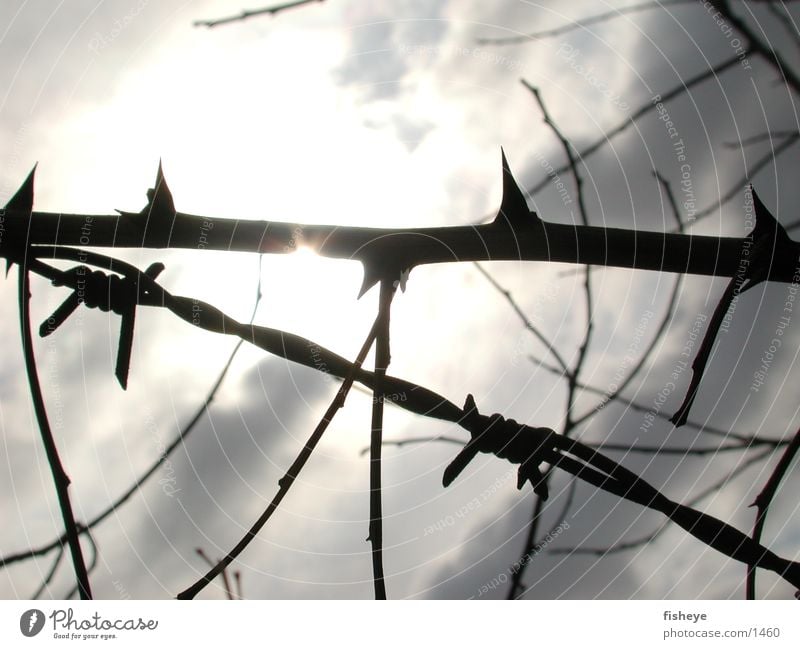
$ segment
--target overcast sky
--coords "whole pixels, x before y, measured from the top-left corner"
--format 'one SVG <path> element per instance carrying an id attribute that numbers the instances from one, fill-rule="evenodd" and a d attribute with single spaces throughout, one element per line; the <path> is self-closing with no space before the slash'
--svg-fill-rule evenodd
<path id="1" fill-rule="evenodd" d="M 0 200 L 7 201 L 37 161 L 35 210 L 95 214 L 142 209 L 160 159 L 179 211 L 212 216 L 385 227 L 463 225 L 490 219 L 499 206 L 501 145 L 521 186 L 532 187 L 565 157 L 520 78 L 539 88 L 562 132 L 580 147 L 596 140 L 653 98 L 736 53 L 736 44 L 698 2 L 629 15 L 543 40 L 492 46 L 479 41 L 552 28 L 629 2 L 328 1 L 208 30 L 192 23 L 240 12 L 240 0 L 8 1 L 0 4 Z M 225 554 L 265 508 L 283 475 L 333 396 L 337 385 L 320 374 L 244 345 L 207 417 L 140 493 L 94 531 L 101 557 L 91 579 L 96 597 L 170 598 L 207 569 L 195 548 L 215 558 Z M 161 452 L 202 402 L 236 341 L 194 329 L 170 314 L 141 308 L 127 392 L 113 378 L 119 318 L 85 308 L 36 348 L 48 410 L 68 473 L 76 516 L 87 521 L 127 488 Z M 655 111 L 637 121 L 582 166 L 591 224 L 671 230 L 676 222 L 651 172 L 658 170 L 679 193 L 681 217 L 694 234 L 744 235 L 744 192 L 696 224 L 692 212 L 715 204 L 775 142 L 737 148 L 736 142 L 769 131 L 798 130 L 795 101 L 764 62 L 749 58 L 665 106 L 677 137 Z M 522 550 L 534 500 L 529 484 L 517 492 L 515 466 L 482 454 L 448 490 L 441 486 L 442 471 L 459 447 L 437 441 L 384 450 L 385 567 L 391 598 L 502 598 L 509 567 Z M 528 361 L 547 354 L 472 263 L 416 268 L 392 308 L 392 373 L 430 388 L 460 405 L 471 392 L 481 411 L 558 429 L 563 424 L 566 381 Z M 371 396 L 354 390 L 278 513 L 237 562 L 248 598 L 371 598 L 367 456 Z M 557 472 L 541 529 L 563 528 L 525 575 L 529 598 L 742 598 L 745 568 L 674 528 L 638 550 L 598 557 L 553 554 L 550 549 L 607 546 L 652 532 L 663 517 L 580 484 L 565 519 L 562 512 L 570 477 Z M 692 418 L 720 428 L 781 438 L 797 431 L 798 323 L 792 321 L 761 390 L 751 391 L 752 374 L 773 337 L 788 287 L 775 284 L 745 293 L 710 363 Z M 4 314 L 0 355 L 0 425 L 6 461 L 0 469 L 0 555 L 49 542 L 63 527 L 30 402 L 20 348 L 15 269 L 0 286 Z M 353 359 L 375 316 L 377 290 L 356 301 L 362 268 L 302 251 L 264 259 L 258 323 L 305 336 Z M 607 391 L 632 345 L 640 352 L 654 333 L 676 278 L 668 273 L 596 269 L 593 338 L 583 381 Z M 502 262 L 486 266 L 572 363 L 586 324 L 581 276 L 562 264 Z M 243 321 L 253 309 L 259 266 L 255 255 L 132 250 L 119 255 L 143 268 L 156 259 L 167 266 L 159 281 L 173 293 L 204 299 Z M 711 316 L 725 281 L 686 276 L 664 342 L 626 395 L 650 407 L 666 385 L 695 322 Z M 674 499 L 686 502 L 749 455 L 629 457 L 621 461 Z M 720 439 L 659 421 L 642 434 L 643 414 L 615 403 L 576 431 L 582 440 L 708 446 Z M 778 455 L 746 472 L 698 507 L 746 531 L 752 527 L 752 503 Z M 765 204 L 786 224 L 796 219 L 798 155 L 793 147 L 751 179 Z M 800 513 L 790 497 L 800 485 L 797 469 L 787 477 L 765 529 L 764 542 L 785 557 L 800 559 Z M 577 222 L 575 185 L 565 173 L 566 194 L 552 181 L 528 200 L 547 222 Z M 0 597 L 30 598 L 55 557 L 51 555 L 0 572 Z M 386 438 L 467 434 L 459 428 L 388 408 Z M 740 13 L 795 65 L 799 51 L 776 16 L 760 7 Z M 33 285 L 33 321 L 42 321 L 68 294 L 36 278 Z M 760 597 L 790 598 L 792 587 L 760 571 Z M 71 567 L 64 560 L 45 596 L 62 597 L 72 587 Z M 662 407 L 672 413 L 689 385 L 685 374 Z M 579 413 L 598 401 L 588 393 L 578 396 Z M 479 503 L 466 517 L 455 514 L 477 498 Z M 224 597 L 217 583 L 201 596 Z"/>

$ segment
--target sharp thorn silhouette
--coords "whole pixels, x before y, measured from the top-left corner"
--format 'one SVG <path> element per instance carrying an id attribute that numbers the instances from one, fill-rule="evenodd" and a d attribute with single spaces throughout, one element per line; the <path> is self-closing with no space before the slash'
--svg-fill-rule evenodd
<path id="1" fill-rule="evenodd" d="M 5 205 L 5 210 L 17 212 L 25 215 L 25 218 L 30 219 L 32 214 L 34 195 L 34 184 L 35 174 L 38 164 L 36 162 L 28 175 L 19 188 Z M 10 256 L 6 260 L 6 277 L 7 277 L 13 262 Z M 27 242 L 19 242 L 21 247 L 25 247 Z"/>
<path id="2" fill-rule="evenodd" d="M 362 284 L 357 297 L 358 300 L 369 291 L 374 286 L 380 281 L 381 277 L 379 273 L 374 268 L 374 263 L 365 261 L 363 264 L 364 268 L 364 274 Z"/>
<path id="3" fill-rule="evenodd" d="M 24 181 L 17 191 L 6 204 L 5 209 L 9 211 L 15 211 L 24 213 L 30 216 L 33 207 L 34 191 L 34 182 L 35 174 L 38 162 L 33 167 Z"/>
<path id="4" fill-rule="evenodd" d="M 537 218 L 528 208 L 525 195 L 515 180 L 511 171 L 504 151 L 501 146 L 502 174 L 502 198 L 500 207 L 494 222 L 506 223 L 514 228 L 530 225 L 532 218 Z"/>

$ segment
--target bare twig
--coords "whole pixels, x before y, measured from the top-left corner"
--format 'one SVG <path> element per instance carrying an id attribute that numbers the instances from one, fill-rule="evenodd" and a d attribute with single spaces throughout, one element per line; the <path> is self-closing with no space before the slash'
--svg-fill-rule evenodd
<path id="1" fill-rule="evenodd" d="M 775 441 L 769 438 L 764 438 L 754 435 L 747 435 L 733 431 L 729 431 L 703 423 L 688 419 L 685 425 L 702 431 L 707 434 L 738 440 L 744 445 L 765 443 L 770 444 Z M 654 416 L 669 422 L 670 416 L 662 411 L 654 412 L 652 406 L 642 404 L 615 392 L 612 399 L 638 412 L 652 412 Z M 581 390 L 590 392 L 604 397 L 604 403 L 610 402 L 609 393 L 594 386 L 579 382 L 578 386 Z M 535 365 L 557 375 L 561 374 L 558 368 L 530 355 L 529 360 Z M 601 408 L 598 408 L 593 414 L 599 412 Z"/>
<path id="2" fill-rule="evenodd" d="M 608 547 L 569 547 L 549 550 L 553 554 L 580 554 L 602 556 L 628 551 L 644 546 L 654 541 L 666 531 L 672 523 L 669 519 L 660 525 L 656 530 L 644 536 Z M 729 484 L 732 480 L 740 475 L 749 467 L 759 462 L 773 453 L 774 449 L 767 449 L 749 458 L 741 459 L 739 464 L 724 477 L 688 501 L 686 504 L 693 507 L 700 503 L 706 498 Z"/>
<path id="3" fill-rule="evenodd" d="M 791 465 L 800 448 L 800 430 L 798 430 L 784 452 L 761 492 L 757 496 L 753 504 L 757 507 L 757 513 L 752 534 L 753 541 L 759 544 L 770 505 L 777 491 L 780 484 Z M 746 590 L 746 597 L 750 600 L 755 599 L 756 589 L 756 566 L 752 564 L 747 567 Z M 800 590 L 796 596 L 800 597 Z"/>
<path id="4" fill-rule="evenodd" d="M 668 301 L 666 310 L 648 345 L 633 368 L 628 374 L 610 394 L 604 395 L 604 399 L 596 406 L 574 420 L 576 425 L 582 423 L 602 409 L 607 403 L 616 399 L 635 378 L 643 368 L 662 339 L 674 314 L 681 285 L 684 275 L 677 275 Z M 670 183 L 655 170 L 655 176 L 666 195 L 679 230 L 683 232 L 683 226 L 672 189 Z"/>
<path id="5" fill-rule="evenodd" d="M 760 446 L 768 446 L 772 448 L 783 447 L 791 443 L 787 440 L 767 439 L 754 443 L 749 444 L 741 442 L 712 447 L 673 447 L 601 443 L 583 442 L 585 446 L 604 452 L 620 452 L 626 455 L 631 453 L 648 454 L 692 456 L 715 455 L 719 453 L 731 451 L 740 452 L 746 452 Z M 446 436 L 430 437 L 414 437 L 395 440 L 384 440 L 383 445 L 399 447 L 409 444 L 416 444 L 438 442 L 443 442 L 461 445 L 465 443 L 462 439 Z M 361 450 L 361 454 L 368 452 L 369 446 Z"/>
<path id="6" fill-rule="evenodd" d="M 64 554 L 64 547 L 62 544 L 58 549 L 58 550 L 50 568 L 39 587 L 30 599 L 37 600 L 51 583 L 54 576 Z"/>
<path id="7" fill-rule="evenodd" d="M 130 499 L 167 460 L 174 450 L 184 442 L 197 425 L 207 413 L 219 390 L 239 350 L 245 339 L 239 339 L 236 343 L 227 360 L 201 405 L 189 421 L 180 431 L 171 443 L 167 445 L 159 457 L 144 473 L 140 475 L 128 489 L 85 525 L 78 525 L 78 534 L 86 534 L 92 529 L 101 523 Z M 32 548 L 22 552 L 0 557 L 0 568 L 38 556 L 42 556 L 57 548 L 62 548 L 66 541 L 66 533 L 53 541 L 37 548 Z M 252 325 L 262 297 L 261 287 L 262 283 L 261 272 L 263 256 L 258 257 L 258 279 L 254 304 L 250 319 Z"/>
<path id="8" fill-rule="evenodd" d="M 212 28 L 221 25 L 246 20 L 250 18 L 266 14 L 275 15 L 283 11 L 315 2 L 323 2 L 323 0 L 295 0 L 287 3 L 254 10 L 244 10 L 239 14 L 219 19 L 205 20 L 198 20 L 194 22 L 194 26 Z"/>
<path id="9" fill-rule="evenodd" d="M 768 9 L 782 25 L 794 43 L 795 47 L 800 47 L 800 35 L 796 24 L 784 5 L 776 2 L 767 4 Z"/>
<path id="10" fill-rule="evenodd" d="M 788 64 L 782 56 L 760 38 L 733 10 L 729 0 L 710 0 L 710 4 L 739 32 L 746 41 L 746 49 L 760 55 L 777 70 L 785 84 L 796 92 L 800 92 L 800 78 Z"/>
<path id="11" fill-rule="evenodd" d="M 780 144 L 770 148 L 769 152 L 760 157 L 746 172 L 741 178 L 731 184 L 731 188 L 715 202 L 694 215 L 693 224 L 718 212 L 723 206 L 736 197 L 749 182 L 764 168 L 773 163 L 778 156 L 789 149 L 800 140 L 800 132 L 792 132 L 784 136 Z M 792 224 L 785 226 L 787 230 L 800 224 L 800 219 Z"/>
<path id="12" fill-rule="evenodd" d="M 347 395 L 360 368 L 378 332 L 381 315 L 380 312 L 358 355 L 333 400 L 315 429 L 286 473 L 279 481 L 279 489 L 270 504 L 235 547 L 207 573 L 190 587 L 178 594 L 177 599 L 192 599 L 235 559 L 252 541 L 277 508 L 291 487 L 338 410 L 343 406 Z"/>
<path id="13" fill-rule="evenodd" d="M 590 266 L 584 268 L 584 289 L 586 326 L 583 338 L 579 346 L 577 357 L 573 367 L 567 370 L 564 375 L 567 381 L 567 392 L 566 415 L 561 434 L 567 438 L 577 425 L 574 419 L 574 406 L 577 393 L 577 383 L 586 358 L 593 330 L 593 305 Z M 540 483 L 544 486 L 536 491 L 533 511 L 524 548 L 519 562 L 521 566 L 519 570 L 512 570 L 512 578 L 510 582 L 507 598 L 514 599 L 522 589 L 522 580 L 529 563 L 522 561 L 526 556 L 530 556 L 534 549 L 552 470 L 552 466 L 545 469 Z M 574 180 L 580 221 L 584 226 L 588 226 L 588 216 L 585 205 L 582 177 L 578 169 L 579 160 L 573 152 L 573 147 L 552 119 L 538 89 L 522 80 L 523 85 L 532 93 L 538 105 L 544 120 L 560 143 L 568 162 L 568 167 Z"/>
<path id="14" fill-rule="evenodd" d="M 768 142 L 772 144 L 774 140 L 778 139 L 782 140 L 799 134 L 796 130 L 788 131 L 780 130 L 778 131 L 768 131 L 737 141 L 723 142 L 722 146 L 731 149 L 743 149 L 750 146 L 764 142 Z"/>
<path id="15" fill-rule="evenodd" d="M 382 448 L 384 397 L 384 385 L 386 373 L 390 360 L 390 309 L 395 290 L 391 279 L 383 279 L 380 286 L 379 309 L 377 320 L 375 367 L 374 375 L 370 455 L 370 512 L 369 537 L 372 547 L 373 580 L 375 599 L 386 600 L 386 591 L 382 555 L 383 548 L 382 517 L 381 454 Z"/>
<path id="16" fill-rule="evenodd" d="M 656 109 L 657 103 L 666 103 L 686 92 L 692 87 L 717 76 L 738 63 L 739 57 L 733 56 L 689 79 L 681 82 L 664 94 L 658 94 L 654 98 L 650 98 L 618 125 L 604 132 L 603 136 L 580 151 L 578 158 L 584 160 L 609 143 L 611 139 L 623 132 L 641 117 Z M 547 186 L 551 177 L 547 175 L 537 184 L 527 190 L 529 194 L 534 195 Z M 563 165 L 553 171 L 551 175 L 559 175 L 569 170 L 569 165 Z"/>
<path id="17" fill-rule="evenodd" d="M 81 599 L 92 599 L 91 588 L 78 533 L 78 528 L 74 515 L 68 489 L 70 481 L 63 467 L 49 423 L 37 371 L 32 338 L 30 316 L 30 281 L 27 267 L 24 262 L 19 268 L 19 297 L 21 333 L 27 374 L 34 408 L 43 443 L 53 477 L 76 578 Z"/>
<path id="18" fill-rule="evenodd" d="M 565 374 L 570 371 L 566 362 L 552 343 L 528 318 L 509 290 L 505 289 L 479 262 L 474 262 L 474 266 L 505 299 L 518 316 L 526 330 L 533 334 L 545 347 L 562 369 Z"/>
<path id="19" fill-rule="evenodd" d="M 611 20 L 628 14 L 661 8 L 672 5 L 687 4 L 696 2 L 696 0 L 659 0 L 658 2 L 652 1 L 625 7 L 579 20 L 574 21 L 557 28 L 535 32 L 520 36 L 500 38 L 486 38 L 478 39 L 479 44 L 505 45 L 510 44 L 516 44 L 558 36 L 579 29 L 585 29 L 591 25 Z"/>

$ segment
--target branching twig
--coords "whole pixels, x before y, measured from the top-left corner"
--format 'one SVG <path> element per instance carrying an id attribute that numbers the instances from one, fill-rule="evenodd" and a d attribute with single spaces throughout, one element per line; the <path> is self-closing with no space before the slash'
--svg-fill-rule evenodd
<path id="1" fill-rule="evenodd" d="M 667 520 L 659 526 L 659 528 L 644 536 L 608 547 L 578 547 L 556 548 L 549 551 L 553 554 L 580 554 L 602 556 L 628 551 L 644 546 L 654 541 L 670 527 L 672 520 Z M 730 481 L 742 474 L 746 469 L 759 462 L 773 453 L 773 449 L 766 449 L 747 459 L 741 459 L 739 464 L 724 477 L 688 501 L 686 505 L 694 507 L 708 497 L 728 485 Z"/>
<path id="2" fill-rule="evenodd" d="M 222 570 L 221 575 L 223 583 L 224 591 L 228 600 L 232 600 L 236 599 L 232 590 L 227 568 Z M 207 555 L 202 548 L 196 548 L 196 553 L 208 564 L 210 568 L 214 568 L 215 564 Z"/>
<path id="3" fill-rule="evenodd" d="M 678 275 L 675 280 L 671 294 L 668 300 L 666 310 L 650 342 L 631 371 L 610 394 L 605 395 L 602 402 L 574 420 L 576 425 L 582 423 L 602 409 L 607 403 L 616 399 L 641 371 L 662 339 L 674 314 L 680 289 L 684 275 Z M 655 170 L 655 176 L 666 195 L 679 230 L 683 232 L 683 226 L 672 189 L 670 183 Z"/>
<path id="4" fill-rule="evenodd" d="M 593 305 L 590 266 L 584 268 L 584 289 L 586 326 L 583 338 L 579 346 L 577 357 L 573 367 L 567 370 L 564 375 L 567 380 L 567 392 L 566 415 L 561 434 L 565 437 L 570 436 L 577 425 L 574 419 L 574 407 L 577 394 L 577 383 L 587 355 L 593 330 Z M 534 507 L 524 549 L 519 562 L 521 566 L 519 570 L 512 570 L 512 577 L 507 595 L 508 599 L 514 599 L 522 588 L 522 580 L 529 563 L 522 560 L 530 555 L 535 547 L 539 525 L 549 487 L 549 483 L 553 467 L 548 467 L 544 472 L 540 481 L 541 488 L 536 489 Z M 588 226 L 588 216 L 585 205 L 582 176 L 578 169 L 579 160 L 573 152 L 573 147 L 552 119 L 537 88 L 522 80 L 523 85 L 532 93 L 538 105 L 544 120 L 560 143 L 568 162 L 568 167 L 574 180 L 580 221 L 584 226 Z"/>
<path id="5" fill-rule="evenodd" d="M 791 132 L 785 136 L 777 146 L 771 147 L 769 152 L 761 157 L 748 169 L 744 175 L 732 184 L 730 189 L 715 202 L 694 215 L 693 223 L 700 221 L 718 212 L 722 206 L 734 199 L 751 180 L 764 168 L 773 163 L 778 156 L 790 148 L 800 140 L 800 132 Z M 800 219 L 792 224 L 784 226 L 787 230 L 800 224 Z"/>
<path id="6" fill-rule="evenodd" d="M 766 43 L 732 10 L 729 0 L 711 0 L 711 4 L 720 12 L 726 21 L 730 23 L 742 36 L 746 42 L 746 49 L 760 55 L 777 70 L 785 84 L 796 92 L 800 94 L 800 78 L 788 64 L 782 56 Z"/>
<path id="7" fill-rule="evenodd" d="M 782 480 L 787 472 L 800 448 L 800 430 L 798 430 L 784 452 L 761 492 L 757 496 L 753 504 L 757 507 L 757 513 L 752 535 L 753 541 L 759 544 L 770 505 Z M 746 596 L 749 601 L 755 599 L 756 579 L 756 566 L 752 564 L 747 567 Z M 796 596 L 800 598 L 800 589 Z"/>
<path id="8" fill-rule="evenodd" d="M 277 508 L 291 487 L 338 410 L 342 407 L 358 371 L 374 341 L 377 334 L 381 317 L 380 312 L 356 359 L 336 395 L 317 426 L 286 473 L 279 481 L 279 489 L 267 508 L 233 549 L 199 580 L 178 595 L 177 599 L 192 599 L 236 558 L 252 541 Z"/>
<path id="9" fill-rule="evenodd" d="M 704 433 L 726 438 L 737 439 L 744 445 L 751 444 L 772 444 L 775 440 L 754 435 L 747 435 L 733 431 L 726 430 L 693 420 L 688 419 L 684 425 L 703 431 Z M 642 404 L 615 392 L 612 399 L 638 412 L 652 412 L 654 416 L 669 422 L 671 416 L 660 410 L 656 412 L 652 406 Z M 609 403 L 611 394 L 594 386 L 579 382 L 576 384 L 581 390 L 591 392 L 605 398 L 603 403 Z M 529 360 L 535 365 L 560 376 L 560 369 L 540 359 L 529 356 Z M 598 408 L 592 415 L 601 410 Z"/>
<path id="10" fill-rule="evenodd" d="M 733 56 L 695 76 L 686 81 L 683 81 L 662 95 L 657 95 L 657 102 L 650 98 L 634 111 L 624 120 L 614 127 L 605 131 L 602 137 L 579 151 L 578 159 L 584 160 L 609 143 L 611 139 L 623 132 L 641 117 L 656 109 L 657 103 L 666 103 L 686 92 L 692 87 L 717 76 L 738 63 L 739 57 Z M 535 195 L 550 183 L 550 175 L 543 178 L 540 182 L 527 190 L 529 194 Z M 551 175 L 559 175 L 569 170 L 569 165 L 563 165 L 553 171 Z"/>
<path id="11" fill-rule="evenodd" d="M 189 421 L 180 431 L 173 441 L 168 444 L 155 462 L 121 495 L 85 525 L 78 525 L 78 534 L 86 534 L 102 522 L 129 500 L 166 461 L 175 449 L 183 443 L 208 411 L 230 368 L 236 355 L 245 341 L 239 339 L 200 407 Z M 63 545 L 67 542 L 66 534 L 62 534 L 58 539 L 37 548 L 32 548 L 22 552 L 0 557 L 0 568 L 38 556 L 42 556 L 57 548 L 63 549 Z M 261 272 L 263 256 L 259 256 L 258 267 L 258 280 L 256 290 L 256 297 L 250 319 L 252 324 L 262 298 L 261 285 L 262 285 Z"/>

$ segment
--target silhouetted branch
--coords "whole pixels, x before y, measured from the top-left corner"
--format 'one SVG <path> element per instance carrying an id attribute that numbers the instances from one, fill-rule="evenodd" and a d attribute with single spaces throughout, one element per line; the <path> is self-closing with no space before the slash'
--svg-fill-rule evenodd
<path id="1" fill-rule="evenodd" d="M 30 283 L 27 262 L 25 259 L 19 267 L 19 301 L 21 334 L 27 375 L 34 409 L 41 436 L 54 481 L 76 578 L 81 599 L 92 599 L 88 574 L 81 547 L 76 523 L 68 490 L 70 480 L 63 467 L 50 426 L 38 376 L 32 338 L 30 316 Z"/>
<path id="2" fill-rule="evenodd" d="M 386 591 L 382 557 L 383 544 L 382 523 L 382 498 L 381 459 L 383 431 L 384 391 L 386 371 L 390 362 L 390 310 L 395 288 L 390 279 L 383 279 L 380 284 L 379 310 L 376 322 L 377 328 L 375 338 L 376 347 L 373 394 L 370 454 L 370 509 L 369 540 L 372 546 L 373 583 L 376 600 L 386 600 Z"/>
<path id="3" fill-rule="evenodd" d="M 723 142 L 722 146 L 726 148 L 735 149 L 743 149 L 752 145 L 761 143 L 766 141 L 772 144 L 774 140 L 779 139 L 781 140 L 799 135 L 797 130 L 787 131 L 781 130 L 779 131 L 768 131 L 743 139 L 739 141 Z"/>
<path id="4" fill-rule="evenodd" d="M 666 310 L 660 321 L 655 333 L 634 367 L 612 392 L 604 395 L 604 399 L 599 404 L 575 419 L 576 425 L 581 424 L 605 407 L 609 402 L 615 400 L 640 372 L 662 339 L 673 317 L 677 303 L 677 299 L 684 275 L 677 275 L 668 301 Z M 654 170 L 655 177 L 666 195 L 678 228 L 682 232 L 683 228 L 676 202 L 670 183 Z"/>
<path id="5" fill-rule="evenodd" d="M 666 103 L 686 92 L 692 87 L 718 75 L 737 64 L 739 60 L 739 56 L 733 56 L 695 76 L 686 81 L 683 81 L 662 95 L 656 95 L 658 101 L 651 97 L 625 119 L 616 126 L 604 132 L 603 136 L 580 151 L 577 158 L 585 160 L 612 140 L 611 139 L 623 132 L 641 117 L 655 109 L 659 102 Z M 547 175 L 537 184 L 527 190 L 529 194 L 534 195 L 547 186 L 550 181 L 550 175 Z M 552 171 L 552 175 L 559 175 L 569 170 L 569 165 L 564 165 Z"/>
<path id="6" fill-rule="evenodd" d="M 687 419 L 685 425 L 710 434 L 726 438 L 738 439 L 743 445 L 752 444 L 773 444 L 776 440 L 729 431 L 699 422 Z M 670 416 L 662 411 L 654 412 L 652 405 L 645 405 L 623 396 L 616 391 L 613 395 L 613 399 L 638 412 L 651 412 L 656 417 L 669 422 Z M 559 369 L 535 357 L 529 356 L 529 360 L 535 365 L 557 375 L 561 374 Z M 578 382 L 578 387 L 582 390 L 606 397 L 612 396 L 607 392 L 589 384 Z M 600 411 L 599 409 L 591 414 L 593 415 Z M 606 403 L 611 401 L 607 399 Z"/>
<path id="7" fill-rule="evenodd" d="M 789 239 L 785 230 L 760 201 L 755 191 L 751 189 L 752 208 L 755 218 L 755 226 L 744 241 L 740 255 L 741 259 L 738 273 L 729 282 L 709 322 L 706 333 L 692 363 L 692 376 L 689 388 L 682 404 L 670 420 L 678 427 L 685 423 L 696 395 L 715 340 L 726 315 L 743 290 L 747 290 L 764 280 L 769 273 L 769 268 L 774 250 L 781 247 Z"/>
<path id="8" fill-rule="evenodd" d="M 505 288 L 486 270 L 478 262 L 474 262 L 474 266 L 505 299 L 516 313 L 526 330 L 533 334 L 545 347 L 554 358 L 561 368 L 564 373 L 569 373 L 569 369 L 565 361 L 553 344 L 527 317 L 512 295 L 510 291 Z"/>
<path id="9" fill-rule="evenodd" d="M 566 415 L 561 434 L 566 437 L 570 435 L 576 426 L 573 415 L 578 380 L 586 358 L 593 330 L 593 305 L 590 266 L 584 267 L 584 289 L 586 326 L 583 338 L 579 346 L 576 360 L 571 370 L 567 370 L 564 375 L 567 381 Z M 519 561 L 520 569 L 511 571 L 512 575 L 507 597 L 513 600 L 521 589 L 524 573 L 530 563 L 524 561 L 524 557 L 531 556 L 535 546 L 539 523 L 547 496 L 552 469 L 551 465 L 545 469 L 539 482 L 540 488 L 535 490 L 536 494 L 533 511 L 524 548 Z M 582 177 L 578 169 L 579 159 L 573 153 L 573 147 L 552 119 L 538 89 L 522 80 L 523 85 L 532 93 L 542 114 L 545 123 L 559 141 L 568 161 L 568 167 L 575 183 L 575 191 L 577 200 L 579 220 L 584 226 L 588 226 L 588 217 L 585 205 Z"/>
<path id="10" fill-rule="evenodd" d="M 710 4 L 714 6 L 724 17 L 742 36 L 746 41 L 746 49 L 760 55 L 778 71 L 786 85 L 796 92 L 800 92 L 800 79 L 782 56 L 760 38 L 732 9 L 729 0 L 710 0 Z"/>
<path id="11" fill-rule="evenodd" d="M 748 169 L 744 175 L 731 185 L 730 189 L 714 203 L 695 214 L 693 221 L 695 223 L 708 217 L 719 211 L 721 207 L 737 196 L 750 180 L 766 166 L 772 164 L 779 155 L 793 146 L 800 138 L 800 133 L 792 132 L 784 137 L 782 142 L 773 148 L 766 154 L 762 156 Z M 800 224 L 800 219 L 792 225 L 784 226 L 787 230 Z"/>
<path id="12" fill-rule="evenodd" d="M 244 599 L 243 594 L 241 572 L 237 570 L 238 571 L 234 571 L 234 579 L 236 586 L 236 598 L 240 600 Z"/>
<path id="13" fill-rule="evenodd" d="M 38 600 L 46 588 L 50 585 L 64 554 L 64 547 L 62 544 L 59 548 L 48 572 L 45 576 L 42 582 L 36 591 L 31 597 L 32 600 Z"/>
<path id="14" fill-rule="evenodd" d="M 207 412 L 223 382 L 237 354 L 245 340 L 239 339 L 200 407 L 171 443 L 167 445 L 156 461 L 120 496 L 85 525 L 78 524 L 78 534 L 85 534 L 103 521 L 136 494 L 149 478 L 164 464 L 175 449 L 182 444 Z M 0 569 L 14 563 L 47 554 L 55 548 L 62 548 L 67 541 L 66 534 L 62 534 L 59 538 L 47 544 L 34 549 L 32 548 L 22 552 L 0 557 Z M 252 324 L 262 297 L 261 287 L 262 283 L 261 274 L 263 256 L 258 257 L 258 280 L 256 290 L 256 296 L 249 323 Z"/>
<path id="15" fill-rule="evenodd" d="M 753 504 L 758 508 L 752 536 L 754 542 L 759 544 L 770 505 L 782 481 L 800 448 L 800 430 L 798 430 L 784 452 L 764 487 L 757 497 Z M 756 577 L 756 567 L 753 563 L 747 567 L 746 594 L 747 599 L 751 600 L 755 599 Z M 795 595 L 800 599 L 800 591 Z"/>
<path id="16" fill-rule="evenodd" d="M 219 19 L 207 20 L 198 20 L 194 22 L 194 26 L 212 28 L 221 25 L 246 20 L 250 18 L 266 14 L 275 15 L 283 11 L 315 2 L 321 2 L 324 0 L 295 0 L 287 3 L 254 10 L 244 10 L 239 14 Z"/>

